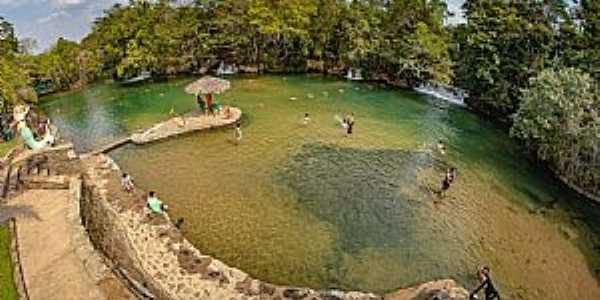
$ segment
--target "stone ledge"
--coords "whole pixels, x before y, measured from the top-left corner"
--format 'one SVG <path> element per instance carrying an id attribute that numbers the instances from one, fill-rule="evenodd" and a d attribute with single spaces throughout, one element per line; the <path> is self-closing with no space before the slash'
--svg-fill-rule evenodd
<path id="1" fill-rule="evenodd" d="M 119 166 L 111 159 L 104 155 L 86 157 L 87 168 L 85 186 L 90 192 L 86 193 L 88 199 L 82 199 L 82 206 L 88 229 L 97 248 L 103 249 L 107 256 L 123 267 L 128 273 L 137 274 L 136 280 L 140 282 L 159 299 L 185 300 L 190 299 L 243 299 L 248 300 L 252 299 L 361 300 L 408 300 L 412 299 L 431 300 L 466 300 L 469 294 L 452 280 L 432 282 L 414 288 L 402 290 L 384 296 L 370 293 L 334 291 L 318 291 L 312 289 L 272 285 L 253 278 L 241 270 L 230 267 L 220 261 L 209 256 L 204 255 L 182 236 L 169 219 L 168 215 L 154 216 L 149 214 L 144 207 L 142 192 L 138 191 L 139 199 L 131 196 L 119 196 Z"/>
<path id="2" fill-rule="evenodd" d="M 20 255 L 18 238 L 17 233 L 16 222 L 14 218 L 11 218 L 8 223 L 9 229 L 11 235 L 10 248 L 10 252 L 11 258 L 13 265 L 13 277 L 15 286 L 19 295 L 19 300 L 29 300 L 29 296 L 27 288 L 25 284 L 23 273 L 23 269 L 21 263 Z"/>
<path id="3" fill-rule="evenodd" d="M 239 108 L 231 107 L 225 107 L 231 110 L 231 117 L 226 119 L 222 112 L 221 114 L 214 116 L 201 115 L 191 116 L 185 116 L 172 118 L 168 120 L 157 124 L 145 131 L 131 135 L 130 140 L 136 144 L 143 144 L 187 133 L 216 127 L 220 127 L 232 124 L 238 121 L 241 117 L 242 113 Z"/>

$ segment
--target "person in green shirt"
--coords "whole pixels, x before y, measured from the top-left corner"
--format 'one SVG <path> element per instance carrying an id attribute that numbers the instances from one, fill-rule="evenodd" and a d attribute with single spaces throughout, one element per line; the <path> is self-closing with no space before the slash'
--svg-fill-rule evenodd
<path id="1" fill-rule="evenodd" d="M 155 192 L 154 191 L 150 191 L 147 200 L 147 206 L 152 212 L 156 214 L 160 214 L 166 212 L 168 209 L 168 207 L 162 203 L 162 201 L 157 197 Z"/>

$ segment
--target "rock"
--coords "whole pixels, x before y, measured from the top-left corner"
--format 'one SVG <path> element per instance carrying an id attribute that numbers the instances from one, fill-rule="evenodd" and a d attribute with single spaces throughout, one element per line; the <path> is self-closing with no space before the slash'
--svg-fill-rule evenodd
<path id="1" fill-rule="evenodd" d="M 457 286 L 454 280 L 441 280 L 439 281 L 435 281 L 423 284 L 417 287 L 410 288 L 401 290 L 384 296 L 384 300 L 435 300 L 433 299 L 442 300 L 468 300 L 468 292 L 464 289 Z"/>
<path id="2" fill-rule="evenodd" d="M 238 68 L 240 72 L 245 73 L 258 73 L 259 71 L 259 67 L 257 66 L 243 65 L 239 65 Z"/>
<path id="3" fill-rule="evenodd" d="M 272 295 L 275 293 L 276 289 L 276 287 L 270 284 L 264 283 L 263 282 L 260 286 L 260 292 L 261 294 Z"/>
<path id="4" fill-rule="evenodd" d="M 287 289 L 283 291 L 283 296 L 289 299 L 298 300 L 306 298 L 308 294 L 305 290 L 297 289 Z"/>
<path id="5" fill-rule="evenodd" d="M 560 229 L 561 232 L 567 239 L 572 240 L 577 239 L 578 237 L 578 235 L 576 231 L 572 229 L 565 225 L 560 225 L 559 229 Z"/>

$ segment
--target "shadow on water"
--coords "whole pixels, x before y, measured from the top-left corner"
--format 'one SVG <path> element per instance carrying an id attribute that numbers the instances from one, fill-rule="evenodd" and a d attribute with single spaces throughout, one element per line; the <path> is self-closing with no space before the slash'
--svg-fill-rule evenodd
<path id="1" fill-rule="evenodd" d="M 410 188 L 418 185 L 416 171 L 421 168 L 430 166 L 433 162 L 433 157 L 425 153 L 396 150 L 370 150 L 346 148 L 312 144 L 304 146 L 278 173 L 279 181 L 289 187 L 297 195 L 298 201 L 320 219 L 332 224 L 338 229 L 341 251 L 353 253 L 366 247 L 381 246 L 395 246 L 415 242 L 413 232 L 419 220 L 416 211 L 420 209 L 418 199 L 425 199 L 431 195 L 426 191 Z"/>
<path id="2" fill-rule="evenodd" d="M 372 253 L 386 252 L 393 248 L 397 254 L 401 254 L 393 264 L 409 266 L 412 262 L 438 261 L 435 272 L 449 273 L 453 266 L 446 265 L 447 261 L 439 262 L 439 258 L 446 247 L 429 248 L 423 244 L 423 238 L 444 238 L 435 236 L 442 231 L 435 231 L 425 237 L 424 233 L 431 224 L 422 220 L 426 210 L 430 209 L 430 203 L 434 197 L 431 190 L 438 187 L 424 186 L 417 180 L 419 170 L 432 168 L 441 173 L 447 167 L 446 163 L 435 158 L 430 153 L 403 150 L 342 148 L 328 145 L 309 144 L 304 147 L 277 171 L 275 181 L 289 188 L 296 196 L 300 205 L 321 220 L 330 223 L 337 233 L 336 254 L 328 267 L 329 273 L 326 281 L 329 287 L 345 287 L 352 286 L 348 281 L 352 276 L 348 274 L 352 269 L 347 257 L 358 260 L 379 259 L 364 257 L 364 250 L 369 248 Z M 424 264 L 422 268 L 430 268 L 433 266 Z M 387 290 L 391 288 L 388 281 Z"/>

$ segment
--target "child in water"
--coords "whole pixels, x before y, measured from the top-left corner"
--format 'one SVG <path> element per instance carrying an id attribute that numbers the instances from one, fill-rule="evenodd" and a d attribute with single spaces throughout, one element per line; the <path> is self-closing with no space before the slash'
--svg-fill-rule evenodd
<path id="1" fill-rule="evenodd" d="M 310 123 L 311 120 L 308 113 L 305 113 L 303 121 L 303 125 L 306 126 Z"/>
<path id="2" fill-rule="evenodd" d="M 235 126 L 234 133 L 234 137 L 235 141 L 239 143 L 241 141 L 242 137 L 241 123 L 237 122 Z"/>

